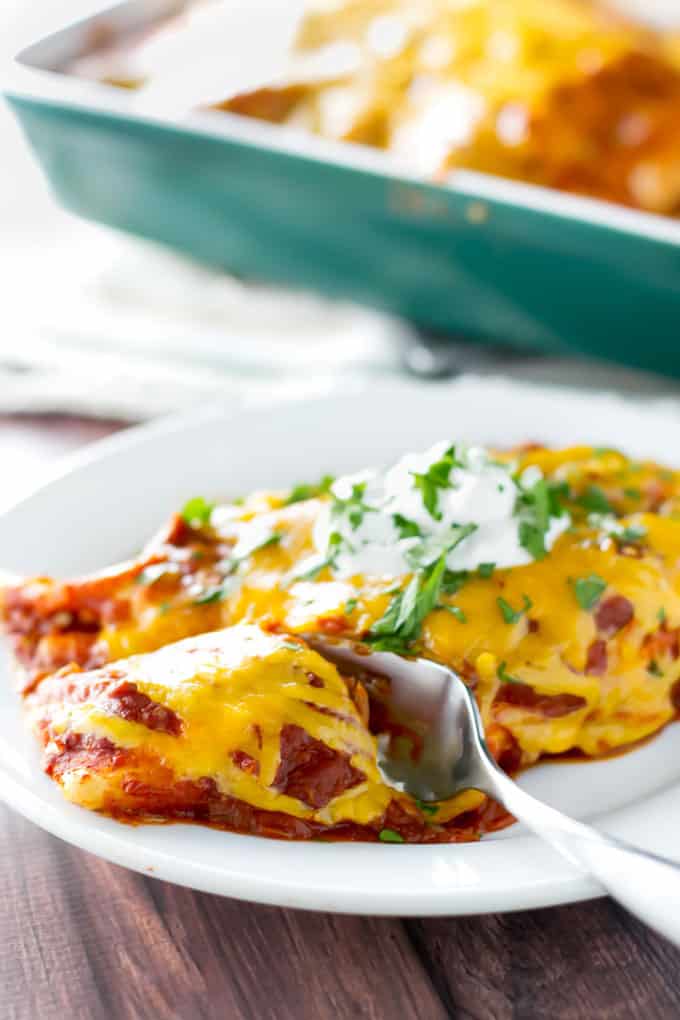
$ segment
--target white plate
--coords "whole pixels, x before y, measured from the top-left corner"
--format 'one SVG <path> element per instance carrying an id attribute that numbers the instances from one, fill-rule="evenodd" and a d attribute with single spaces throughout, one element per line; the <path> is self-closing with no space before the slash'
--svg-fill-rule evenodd
<path id="1" fill-rule="evenodd" d="M 652 456 L 669 463 L 679 463 L 680 417 L 671 404 L 640 405 L 558 389 L 539 390 L 505 381 L 467 379 L 438 387 L 374 387 L 371 392 L 296 403 L 221 409 L 132 430 L 96 445 L 66 463 L 51 480 L 0 516 L 0 564 L 9 570 L 63 574 L 96 568 L 132 553 L 172 511 L 191 495 L 234 496 L 256 487 L 279 486 L 381 462 L 445 436 L 506 444 L 533 438 L 551 443 L 589 442 L 618 446 L 635 456 Z M 194 888 L 265 903 L 333 911 L 393 915 L 457 915 L 552 905 L 595 896 L 600 890 L 533 837 L 515 828 L 477 844 L 424 847 L 351 844 L 288 843 L 226 833 L 188 825 L 126 827 L 63 802 L 57 787 L 40 772 L 38 750 L 22 724 L 18 699 L 11 689 L 8 659 L 4 655 L 0 662 L 0 796 L 17 811 L 54 834 L 114 862 Z M 646 848 L 674 857 L 680 842 L 680 757 L 677 753 L 677 728 L 671 725 L 659 738 L 627 756 L 599 763 L 547 765 L 529 772 L 521 783 L 550 802 Z"/>

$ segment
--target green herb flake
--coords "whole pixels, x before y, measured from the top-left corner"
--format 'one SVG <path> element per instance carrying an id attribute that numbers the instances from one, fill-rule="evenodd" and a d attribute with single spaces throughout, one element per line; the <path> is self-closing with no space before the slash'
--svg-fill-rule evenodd
<path id="1" fill-rule="evenodd" d="M 403 843 L 406 841 L 397 831 L 387 828 L 380 830 L 379 837 L 379 841 L 386 843 Z"/>
<path id="2" fill-rule="evenodd" d="M 184 506 L 181 512 L 181 516 L 184 521 L 192 527 L 197 528 L 205 527 L 210 524 L 211 516 L 216 504 L 207 501 L 202 497 L 195 497 L 187 502 Z"/>
<path id="3" fill-rule="evenodd" d="M 478 576 L 483 579 L 489 579 L 493 574 L 496 568 L 496 563 L 483 563 L 478 565 L 477 572 Z"/>
<path id="4" fill-rule="evenodd" d="M 533 560 L 542 560 L 547 554 L 545 539 L 550 526 L 551 517 L 561 517 L 565 511 L 564 502 L 570 493 L 565 483 L 553 483 L 541 478 L 530 489 L 521 491 L 515 506 L 515 515 L 519 517 L 519 526 L 518 535 L 521 546 L 528 551 Z"/>
<path id="5" fill-rule="evenodd" d="M 599 600 L 607 586 L 607 582 L 597 574 L 592 574 L 587 577 L 576 579 L 573 584 L 575 596 L 580 607 L 588 612 Z"/>
<path id="6" fill-rule="evenodd" d="M 441 592 L 452 595 L 458 593 L 469 580 L 469 571 L 453 571 L 445 570 L 441 585 Z"/>
<path id="7" fill-rule="evenodd" d="M 302 502 L 328 493 L 335 479 L 330 475 L 325 475 L 318 483 L 314 484 L 303 483 L 295 485 L 290 491 L 284 505 L 290 505 L 298 502 Z"/>
<path id="8" fill-rule="evenodd" d="M 411 549 L 406 552 L 406 558 L 415 569 L 424 569 L 438 561 L 442 556 L 447 557 L 462 542 L 477 530 L 478 526 L 472 523 L 462 525 L 452 525 L 443 532 L 430 536 Z"/>
<path id="9" fill-rule="evenodd" d="M 346 518 L 354 532 L 361 524 L 366 513 L 373 512 L 373 508 L 364 503 L 363 499 L 366 487 L 366 482 L 353 484 L 349 498 L 333 497 L 331 508 L 331 515 L 334 520 Z"/>
<path id="10" fill-rule="evenodd" d="M 651 660 L 648 664 L 647 668 L 647 672 L 651 675 L 657 677 L 663 677 L 664 675 L 663 671 L 660 668 L 656 660 Z"/>
<path id="11" fill-rule="evenodd" d="M 166 615 L 169 611 L 171 607 L 169 602 L 162 602 L 158 607 L 158 615 Z"/>
<path id="12" fill-rule="evenodd" d="M 636 488 L 625 488 L 623 491 L 626 498 L 636 501 L 638 501 L 642 498 L 642 494 L 640 490 Z"/>
<path id="13" fill-rule="evenodd" d="M 352 597 L 347 600 L 344 606 L 343 613 L 345 616 L 349 616 L 353 613 L 356 608 L 358 604 L 358 598 Z"/>
<path id="14" fill-rule="evenodd" d="M 662 624 L 666 622 L 667 618 L 667 614 L 665 608 L 661 607 L 657 613 L 657 620 Z"/>
<path id="15" fill-rule="evenodd" d="M 392 519 L 401 539 L 416 537 L 418 538 L 422 537 L 422 532 L 419 526 L 413 521 L 398 513 L 393 515 Z"/>
<path id="16" fill-rule="evenodd" d="M 459 622 L 464 624 L 467 623 L 467 617 L 464 611 L 458 606 L 439 602 L 435 609 L 445 611 L 451 614 Z"/>
<path id="17" fill-rule="evenodd" d="M 451 446 L 440 460 L 431 464 L 425 473 L 412 472 L 415 487 L 421 492 L 424 506 L 432 518 L 436 520 L 441 520 L 442 515 L 438 508 L 439 490 L 451 488 L 450 474 L 453 468 L 461 465 L 455 456 L 455 447 Z"/>
<path id="18" fill-rule="evenodd" d="M 286 579 L 286 583 L 298 581 L 311 581 L 316 580 L 323 570 L 333 566 L 333 557 L 328 557 L 320 555 L 313 555 L 304 560 L 290 573 Z"/>
<path id="19" fill-rule="evenodd" d="M 612 513 L 613 509 L 610 502 L 603 489 L 596 485 L 589 485 L 577 500 L 578 504 L 589 512 L 605 514 Z"/>
<path id="20" fill-rule="evenodd" d="M 506 672 L 506 662 L 502 661 L 498 667 L 497 674 L 498 678 L 502 683 L 519 684 L 524 683 L 521 680 L 511 675 Z"/>
<path id="21" fill-rule="evenodd" d="M 437 604 L 445 568 L 445 554 L 433 566 L 416 572 L 406 588 L 395 595 L 382 618 L 374 624 L 366 639 L 374 648 L 408 654 L 412 645 L 420 635 L 423 621 L 433 610 Z"/>
<path id="22" fill-rule="evenodd" d="M 506 624 L 516 624 L 527 611 L 531 609 L 533 604 L 530 598 L 525 593 L 523 596 L 523 607 L 516 611 L 505 599 L 499 596 L 496 601 Z"/>
<path id="23" fill-rule="evenodd" d="M 439 808 L 437 804 L 425 802 L 415 798 L 415 804 L 421 812 L 429 816 L 437 815 Z"/>
<path id="24" fill-rule="evenodd" d="M 639 525 L 632 525 L 627 527 L 615 537 L 618 543 L 624 545 L 630 545 L 635 544 L 645 538 L 647 534 L 646 527 Z"/>

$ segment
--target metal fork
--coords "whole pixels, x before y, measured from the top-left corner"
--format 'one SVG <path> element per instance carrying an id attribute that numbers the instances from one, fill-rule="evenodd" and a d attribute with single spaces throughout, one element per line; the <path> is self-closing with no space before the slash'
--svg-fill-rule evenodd
<path id="1" fill-rule="evenodd" d="M 388 652 L 371 652 L 348 642 L 332 642 L 317 635 L 305 635 L 310 646 L 347 673 L 359 673 L 374 687 L 394 718 L 418 735 L 419 754 L 416 761 L 400 741 L 378 741 L 378 764 L 385 783 L 424 802 L 442 801 L 471 788 L 493 798 L 583 872 L 595 878 L 604 890 L 633 914 L 680 946 L 680 863 L 649 853 L 566 816 L 526 793 L 498 767 L 486 745 L 482 721 L 473 694 L 454 671 L 426 659 L 407 659 Z"/>

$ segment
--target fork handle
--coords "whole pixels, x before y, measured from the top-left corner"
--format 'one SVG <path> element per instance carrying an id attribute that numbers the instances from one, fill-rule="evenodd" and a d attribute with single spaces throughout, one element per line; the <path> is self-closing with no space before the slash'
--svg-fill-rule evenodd
<path id="1" fill-rule="evenodd" d="M 489 760 L 483 791 L 498 801 L 519 820 L 579 868 L 596 879 L 605 891 L 637 917 L 676 944 L 680 946 L 680 864 L 635 847 L 575 820 L 546 805 L 521 789 Z"/>

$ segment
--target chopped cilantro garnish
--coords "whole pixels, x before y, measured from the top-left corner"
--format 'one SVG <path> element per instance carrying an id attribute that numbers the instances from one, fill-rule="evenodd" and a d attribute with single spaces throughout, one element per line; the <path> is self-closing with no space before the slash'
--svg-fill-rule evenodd
<path id="1" fill-rule="evenodd" d="M 547 554 L 545 539 L 550 526 L 551 517 L 560 517 L 564 511 L 563 501 L 568 495 L 568 487 L 563 483 L 553 483 L 541 478 L 531 488 L 521 491 L 516 504 L 515 513 L 519 518 L 519 542 L 534 560 L 542 560 Z"/>
<path id="2" fill-rule="evenodd" d="M 379 837 L 379 841 L 387 843 L 405 843 L 404 839 L 397 831 L 387 828 L 380 830 Z"/>
<path id="3" fill-rule="evenodd" d="M 291 490 L 285 502 L 285 506 L 317 497 L 328 492 L 335 479 L 331 475 L 326 475 L 316 484 L 308 484 L 304 483 L 295 485 Z"/>
<path id="4" fill-rule="evenodd" d="M 331 512 L 332 518 L 336 520 L 346 517 L 351 527 L 355 532 L 361 524 L 366 512 L 370 512 L 374 509 L 364 503 L 363 498 L 366 487 L 366 482 L 352 484 L 350 496 L 346 498 L 333 497 Z"/>
<path id="5" fill-rule="evenodd" d="M 661 623 L 665 623 L 667 619 L 666 609 L 662 606 L 657 613 L 657 620 Z"/>
<path id="6" fill-rule="evenodd" d="M 479 577 L 483 579 L 487 579 L 491 577 L 495 571 L 496 565 L 495 563 L 483 563 L 478 565 L 477 572 Z"/>
<path id="7" fill-rule="evenodd" d="M 657 677 L 663 677 L 663 672 L 660 668 L 656 660 L 651 660 L 648 664 L 647 668 L 647 672 L 651 675 Z"/>
<path id="8" fill-rule="evenodd" d="M 452 525 L 443 533 L 432 535 L 407 551 L 406 558 L 414 568 L 419 569 L 425 568 L 431 565 L 442 557 L 448 556 L 460 543 L 477 530 L 478 525 L 471 523 L 464 525 Z"/>
<path id="9" fill-rule="evenodd" d="M 504 620 L 508 624 L 513 624 L 518 622 L 523 615 L 531 609 L 533 604 L 530 598 L 525 593 L 523 596 L 523 608 L 516 610 L 503 598 L 499 596 L 497 599 L 497 604 L 500 610 Z"/>
<path id="10" fill-rule="evenodd" d="M 466 584 L 469 579 L 469 571 L 453 571 L 445 570 L 441 585 L 441 591 L 447 594 L 456 594 Z"/>
<path id="11" fill-rule="evenodd" d="M 415 799 L 416 806 L 418 807 L 421 812 L 430 816 L 436 815 L 439 809 L 437 804 L 425 802 L 419 799 Z"/>
<path id="12" fill-rule="evenodd" d="M 626 498 L 637 501 L 641 499 L 641 491 L 636 488 L 625 488 L 623 491 Z"/>
<path id="13" fill-rule="evenodd" d="M 440 460 L 431 464 L 425 473 L 412 472 L 415 487 L 421 491 L 424 506 L 435 520 L 441 520 L 442 515 L 438 508 L 439 490 L 451 488 L 450 474 L 454 467 L 461 466 L 455 455 L 455 447 L 451 446 Z"/>
<path id="14" fill-rule="evenodd" d="M 573 586 L 576 598 L 580 607 L 586 611 L 591 609 L 599 600 L 607 586 L 607 582 L 598 575 L 592 574 L 587 577 L 576 579 Z"/>
<path id="15" fill-rule="evenodd" d="M 358 602 L 357 598 L 352 597 L 347 600 L 344 606 L 343 613 L 346 617 L 353 613 L 357 606 Z"/>
<path id="16" fill-rule="evenodd" d="M 445 570 L 445 554 L 433 566 L 416 572 L 406 588 L 394 597 L 382 618 L 373 625 L 366 640 L 375 648 L 408 654 L 410 647 L 419 636 L 423 622 L 437 604 L 443 575 Z"/>
<path id="17" fill-rule="evenodd" d="M 578 504 L 589 512 L 606 514 L 612 512 L 612 507 L 608 498 L 602 488 L 596 485 L 589 485 L 577 500 Z"/>
<path id="18" fill-rule="evenodd" d="M 615 536 L 619 544 L 634 544 L 647 536 L 646 527 L 639 525 L 630 525 L 623 530 L 619 534 Z"/>
<path id="19" fill-rule="evenodd" d="M 416 537 L 421 537 L 422 533 L 420 527 L 413 521 L 397 513 L 393 515 L 393 522 L 399 533 L 401 539 Z"/>
<path id="20" fill-rule="evenodd" d="M 309 557 L 301 562 L 288 576 L 286 580 L 290 582 L 297 581 L 308 581 L 315 580 L 324 569 L 333 566 L 333 557 L 328 557 L 320 555 L 315 555 Z"/>
<path id="21" fill-rule="evenodd" d="M 251 543 L 245 545 L 239 552 L 235 562 L 239 563 L 248 558 L 256 552 L 272 546 L 278 544 L 283 537 L 283 533 L 276 531 L 263 536 L 259 536 L 253 539 Z"/>
<path id="22" fill-rule="evenodd" d="M 207 501 L 202 497 L 195 497 L 187 502 L 184 506 L 181 512 L 181 516 L 186 523 L 193 527 L 198 528 L 206 526 L 210 523 L 212 512 L 216 505 Z"/>
<path id="23" fill-rule="evenodd" d="M 498 667 L 497 673 L 498 677 L 501 682 L 515 684 L 522 683 L 522 681 L 506 672 L 506 662 L 502 661 Z"/>
<path id="24" fill-rule="evenodd" d="M 461 623 L 467 623 L 467 617 L 464 611 L 459 607 L 455 605 L 443 603 L 438 603 L 435 608 L 439 610 L 444 610 L 453 615 L 456 620 Z"/>

